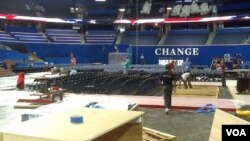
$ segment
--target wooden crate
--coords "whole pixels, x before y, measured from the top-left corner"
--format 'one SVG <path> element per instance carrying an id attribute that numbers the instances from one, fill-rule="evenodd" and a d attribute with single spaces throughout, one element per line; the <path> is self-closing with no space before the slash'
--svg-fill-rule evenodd
<path id="1" fill-rule="evenodd" d="M 143 127 L 143 141 L 176 141 L 176 137 L 172 135 L 168 134 L 155 130 L 145 127 Z"/>

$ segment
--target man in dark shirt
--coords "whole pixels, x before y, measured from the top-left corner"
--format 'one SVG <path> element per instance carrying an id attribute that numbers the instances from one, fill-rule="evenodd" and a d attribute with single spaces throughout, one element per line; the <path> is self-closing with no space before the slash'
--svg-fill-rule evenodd
<path id="1" fill-rule="evenodd" d="M 164 86 L 164 100 L 165 112 L 167 115 L 171 107 L 172 99 L 172 94 L 173 86 L 175 89 L 175 77 L 171 70 L 171 68 L 169 64 L 165 67 L 166 71 L 162 73 L 160 78 L 161 84 L 162 85 Z"/>

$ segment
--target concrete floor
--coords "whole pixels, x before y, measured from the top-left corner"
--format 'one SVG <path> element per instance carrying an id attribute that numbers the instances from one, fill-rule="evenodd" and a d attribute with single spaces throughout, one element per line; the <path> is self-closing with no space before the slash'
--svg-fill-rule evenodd
<path id="1" fill-rule="evenodd" d="M 212 113 L 196 113 L 195 111 L 189 110 L 172 110 L 169 114 L 165 114 L 163 109 L 149 109 L 141 108 L 139 109 L 146 112 L 146 113 L 144 117 L 144 126 L 147 127 L 166 133 L 172 134 L 172 135 L 176 136 L 178 141 L 208 141 L 209 139 L 210 132 L 212 125 L 214 115 L 213 111 Z M 225 99 L 232 99 L 232 97 L 228 90 L 229 89 L 220 89 L 219 92 L 219 97 Z"/>
<path id="2" fill-rule="evenodd" d="M 172 110 L 167 116 L 162 109 L 141 109 L 143 108 L 139 109 L 146 112 L 143 123 L 145 127 L 148 127 L 166 133 L 176 136 L 178 141 L 208 141 L 212 124 L 213 120 L 214 113 L 195 113 L 194 111 Z"/>

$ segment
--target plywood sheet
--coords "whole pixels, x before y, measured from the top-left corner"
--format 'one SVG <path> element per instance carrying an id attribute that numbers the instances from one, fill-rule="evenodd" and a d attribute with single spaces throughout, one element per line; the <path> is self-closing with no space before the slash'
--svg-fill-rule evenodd
<path id="1" fill-rule="evenodd" d="M 215 113 L 215 115 L 213 121 L 212 128 L 210 134 L 209 141 L 221 141 L 222 139 L 222 130 L 221 132 L 222 128 L 222 125 L 235 124 L 250 124 L 250 123 L 246 121 L 235 116 L 221 110 L 217 109 Z"/>

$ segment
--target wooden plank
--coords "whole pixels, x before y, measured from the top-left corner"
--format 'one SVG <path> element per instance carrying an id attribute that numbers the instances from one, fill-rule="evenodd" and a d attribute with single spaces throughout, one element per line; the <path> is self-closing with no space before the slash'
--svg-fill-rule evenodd
<path id="1" fill-rule="evenodd" d="M 169 137 L 165 136 L 155 132 L 149 131 L 151 132 L 145 131 L 147 132 L 144 131 L 146 135 L 152 137 L 156 139 L 160 139 L 169 140 Z"/>
<path id="2" fill-rule="evenodd" d="M 143 134 L 145 138 L 145 140 L 143 141 L 146 141 L 150 139 L 151 138 L 156 139 L 156 141 L 176 141 L 176 137 L 170 134 L 165 133 L 155 130 L 145 127 L 143 127 Z"/>
<path id="3" fill-rule="evenodd" d="M 209 141 L 221 141 L 222 139 L 222 130 L 221 132 L 222 128 L 222 125 L 235 124 L 250 124 L 250 123 L 246 121 L 235 116 L 225 112 L 219 109 L 216 109 L 216 111 L 214 117 L 212 126 L 210 134 Z"/>

